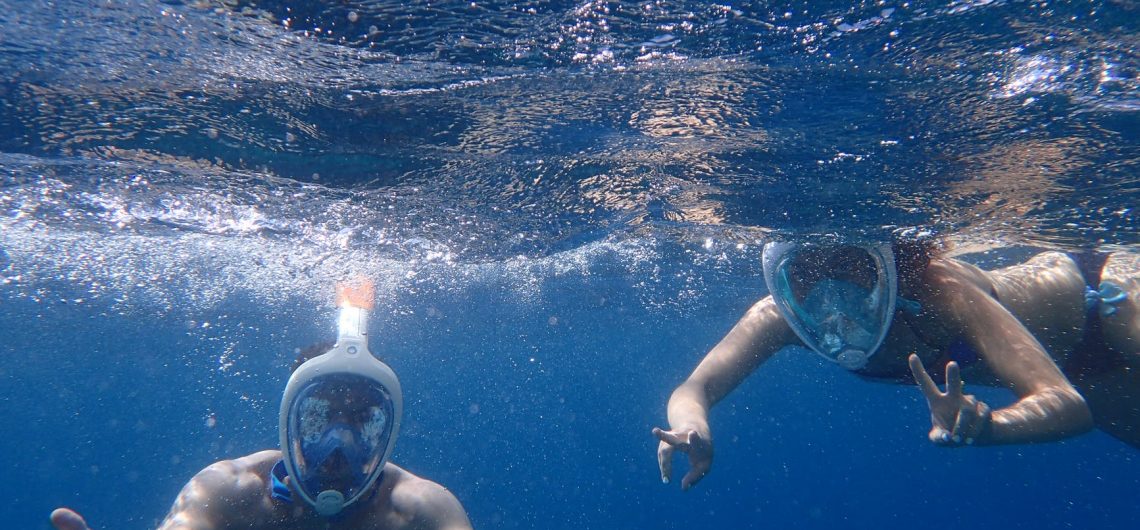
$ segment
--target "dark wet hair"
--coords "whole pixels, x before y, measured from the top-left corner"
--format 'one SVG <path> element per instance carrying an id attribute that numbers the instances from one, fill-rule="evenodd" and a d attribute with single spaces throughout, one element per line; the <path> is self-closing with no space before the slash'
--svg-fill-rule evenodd
<path id="1" fill-rule="evenodd" d="M 298 350 L 297 354 L 292 365 L 290 373 L 294 372 L 303 364 L 307 361 L 327 352 L 335 345 L 335 342 L 326 340 L 312 344 L 302 349 Z"/>
<path id="2" fill-rule="evenodd" d="M 919 280 L 932 260 L 943 255 L 948 249 L 947 243 L 940 237 L 933 233 L 913 230 L 897 232 L 892 238 L 891 247 L 895 260 L 900 283 L 913 283 Z"/>

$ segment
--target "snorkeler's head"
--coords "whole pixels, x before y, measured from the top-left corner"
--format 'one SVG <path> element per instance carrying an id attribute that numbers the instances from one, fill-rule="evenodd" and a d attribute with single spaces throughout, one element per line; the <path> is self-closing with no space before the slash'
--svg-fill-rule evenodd
<path id="1" fill-rule="evenodd" d="M 340 311 L 338 340 L 330 349 L 325 345 L 316 345 L 300 352 L 285 390 L 280 411 L 280 437 L 285 467 L 299 496 L 321 515 L 332 516 L 363 497 L 378 479 L 393 449 L 402 415 L 402 393 L 398 379 L 390 368 L 370 353 L 367 342 L 368 310 L 359 306 L 343 305 Z"/>
<path id="2" fill-rule="evenodd" d="M 763 263 L 765 280 L 778 310 L 792 329 L 805 345 L 822 356 L 851 370 L 861 369 L 882 343 L 892 321 L 897 293 L 897 274 L 893 251 L 890 245 L 868 245 L 838 242 L 814 242 L 810 243 L 772 242 L 764 246 Z"/>

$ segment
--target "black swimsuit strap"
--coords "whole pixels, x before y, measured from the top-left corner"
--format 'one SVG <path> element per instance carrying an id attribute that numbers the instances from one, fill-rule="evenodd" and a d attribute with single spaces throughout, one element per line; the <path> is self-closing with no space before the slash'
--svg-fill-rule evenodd
<path id="1" fill-rule="evenodd" d="M 1073 254 L 1069 255 L 1075 262 L 1087 286 L 1095 290 L 1099 288 L 1103 268 L 1110 254 L 1093 250 L 1086 250 Z"/>

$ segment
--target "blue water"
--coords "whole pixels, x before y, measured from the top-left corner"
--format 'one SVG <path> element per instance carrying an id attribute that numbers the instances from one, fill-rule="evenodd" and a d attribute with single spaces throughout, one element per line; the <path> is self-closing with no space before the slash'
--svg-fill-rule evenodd
<path id="1" fill-rule="evenodd" d="M 667 396 L 753 301 L 765 294 L 757 256 L 769 237 L 829 233 L 882 235 L 898 227 L 934 227 L 979 262 L 996 263 L 1036 249 L 1136 248 L 1140 155 L 1140 10 L 1134 2 L 917 1 L 913 2 L 530 2 L 0 1 L 0 417 L 8 424 L 0 441 L 0 526 L 43 530 L 50 509 L 66 504 L 86 515 L 94 528 L 154 528 L 188 478 L 208 463 L 276 446 L 276 410 L 295 349 L 333 336 L 332 284 L 365 273 L 379 284 L 372 346 L 402 378 L 407 409 L 393 461 L 454 491 L 477 528 L 1130 528 L 1139 515 L 1140 452 L 1098 432 L 1046 445 L 948 450 L 929 445 L 927 407 L 915 387 L 866 383 L 793 347 L 774 358 L 712 412 L 717 457 L 711 474 L 689 493 L 659 482 L 651 427 L 664 425 Z M 1009 402 L 1007 390 L 970 388 L 991 403 Z"/>

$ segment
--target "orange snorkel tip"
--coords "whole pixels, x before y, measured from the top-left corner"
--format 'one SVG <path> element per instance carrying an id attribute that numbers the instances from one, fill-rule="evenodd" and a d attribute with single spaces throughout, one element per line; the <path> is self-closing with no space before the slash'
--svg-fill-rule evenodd
<path id="1" fill-rule="evenodd" d="M 337 283 L 336 288 L 336 306 L 341 308 L 348 307 L 354 307 L 368 310 L 372 310 L 374 306 L 375 294 L 375 287 L 373 283 L 370 279 L 363 277 L 357 277 L 351 280 Z"/>

